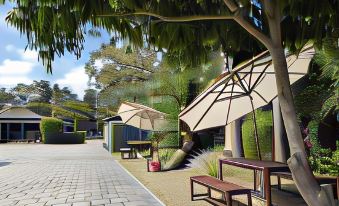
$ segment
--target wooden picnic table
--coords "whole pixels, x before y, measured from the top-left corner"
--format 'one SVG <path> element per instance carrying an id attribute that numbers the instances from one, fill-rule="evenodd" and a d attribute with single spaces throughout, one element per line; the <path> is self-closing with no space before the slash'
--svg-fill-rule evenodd
<path id="1" fill-rule="evenodd" d="M 146 146 L 149 145 L 151 149 L 150 150 L 150 156 L 152 156 L 152 141 L 142 140 L 130 140 L 132 141 L 127 141 L 127 143 L 132 149 L 136 157 L 137 155 L 137 154 L 136 150 Z"/>
<path id="2" fill-rule="evenodd" d="M 267 206 L 271 206 L 272 204 L 271 189 L 271 184 L 270 177 L 272 172 L 288 172 L 290 171 L 287 164 L 271 161 L 264 161 L 256 160 L 241 158 L 228 158 L 226 159 L 219 159 L 219 177 L 222 181 L 223 180 L 222 169 L 223 164 L 231 165 L 234 166 L 247 169 L 250 169 L 254 171 L 254 191 L 256 191 L 256 171 L 262 171 L 263 173 L 264 189 L 262 196 L 262 198 L 266 200 L 266 204 Z"/>

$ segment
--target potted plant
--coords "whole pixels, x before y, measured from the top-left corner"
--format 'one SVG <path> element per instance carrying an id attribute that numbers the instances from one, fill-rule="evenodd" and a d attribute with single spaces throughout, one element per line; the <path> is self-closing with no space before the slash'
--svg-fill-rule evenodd
<path id="1" fill-rule="evenodd" d="M 150 141 L 152 141 L 152 160 L 148 161 L 147 160 L 148 167 L 148 171 L 154 172 L 161 171 L 161 164 L 158 149 L 159 151 L 159 143 L 167 136 L 167 132 L 154 132 L 156 131 L 152 132 L 149 138 Z"/>

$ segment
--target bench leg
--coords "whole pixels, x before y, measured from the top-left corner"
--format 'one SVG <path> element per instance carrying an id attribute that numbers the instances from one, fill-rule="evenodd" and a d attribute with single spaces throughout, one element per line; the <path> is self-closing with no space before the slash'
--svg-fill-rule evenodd
<path id="1" fill-rule="evenodd" d="M 251 194 L 250 191 L 247 195 L 248 201 L 248 206 L 252 206 L 252 201 Z"/>
<path id="2" fill-rule="evenodd" d="M 226 193 L 226 200 L 227 206 L 232 206 L 232 196 L 230 194 Z"/>
<path id="3" fill-rule="evenodd" d="M 278 190 L 281 190 L 281 179 L 279 175 L 278 174 L 277 179 L 278 184 L 277 187 L 278 185 Z"/>
<path id="4" fill-rule="evenodd" d="M 253 187 L 255 192 L 257 189 L 257 174 L 256 170 L 253 170 L 254 174 L 253 173 L 254 177 L 254 186 Z"/>
<path id="5" fill-rule="evenodd" d="M 191 195 L 191 201 L 194 201 L 193 197 L 194 191 L 193 182 L 191 179 L 190 181 Z"/>
<path id="6" fill-rule="evenodd" d="M 208 197 L 211 197 L 211 188 L 208 187 L 207 189 L 208 191 Z"/>

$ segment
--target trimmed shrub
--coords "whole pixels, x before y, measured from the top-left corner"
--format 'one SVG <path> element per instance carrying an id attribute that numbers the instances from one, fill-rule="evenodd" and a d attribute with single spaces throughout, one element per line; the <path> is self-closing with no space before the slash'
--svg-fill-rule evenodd
<path id="1" fill-rule="evenodd" d="M 87 132 L 85 131 L 77 131 L 74 133 L 76 133 L 82 136 L 85 141 L 86 135 L 87 137 Z"/>
<path id="2" fill-rule="evenodd" d="M 58 132 L 54 133 L 50 133 L 46 135 L 46 139 L 45 143 L 48 144 L 83 144 L 85 141 L 85 136 L 83 132 L 75 132 L 63 133 Z"/>
<path id="3" fill-rule="evenodd" d="M 45 142 L 46 140 L 46 136 L 53 133 L 61 133 L 63 128 L 63 121 L 59 119 L 51 117 L 43 117 L 40 124 L 40 130 L 42 138 L 42 142 L 46 143 Z"/>
<path id="4" fill-rule="evenodd" d="M 273 130 L 272 115 L 271 111 L 261 111 L 260 109 L 255 111 L 256 113 L 256 120 L 258 132 L 260 149 L 261 151 L 261 155 L 263 160 L 271 160 L 272 156 L 272 134 Z M 255 137 L 254 128 L 254 124 L 251 112 L 250 114 L 247 115 L 245 120 L 242 125 L 242 133 L 244 153 L 246 158 L 253 159 L 258 159 Z"/>

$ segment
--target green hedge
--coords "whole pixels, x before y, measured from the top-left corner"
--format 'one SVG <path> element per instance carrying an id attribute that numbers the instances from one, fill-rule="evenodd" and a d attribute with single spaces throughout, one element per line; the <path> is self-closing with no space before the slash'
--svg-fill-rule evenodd
<path id="1" fill-rule="evenodd" d="M 54 133 L 48 133 L 48 135 L 46 135 L 46 139 L 45 143 L 48 144 L 83 144 L 85 141 L 85 132 L 73 132 L 65 133 L 58 132 Z"/>
<path id="2" fill-rule="evenodd" d="M 40 124 L 40 130 L 42 137 L 42 141 L 45 142 L 46 140 L 46 136 L 53 133 L 61 133 L 63 129 L 63 121 L 59 119 L 50 117 L 43 117 Z"/>
<path id="3" fill-rule="evenodd" d="M 258 132 L 260 149 L 261 151 L 261 155 L 263 160 L 271 160 L 272 156 L 272 139 L 273 135 L 272 134 L 273 130 L 272 115 L 271 111 L 261 111 L 259 108 L 256 112 L 256 120 Z M 244 153 L 246 158 L 254 159 L 258 159 L 258 157 L 254 133 L 254 125 L 252 116 L 252 112 L 246 116 L 246 118 L 242 125 L 242 134 Z"/>

